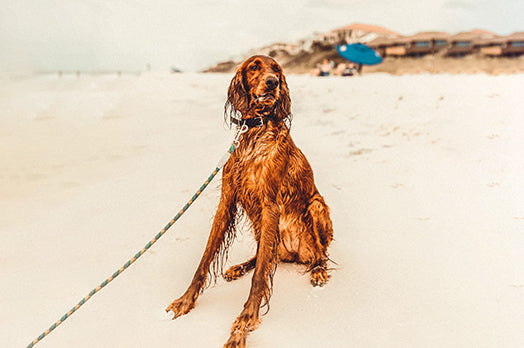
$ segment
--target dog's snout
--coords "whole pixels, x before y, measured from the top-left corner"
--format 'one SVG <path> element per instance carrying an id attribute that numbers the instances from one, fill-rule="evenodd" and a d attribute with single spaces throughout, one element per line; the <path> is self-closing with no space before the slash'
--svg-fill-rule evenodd
<path id="1" fill-rule="evenodd" d="M 270 76 L 266 78 L 265 83 L 267 87 L 271 90 L 275 89 L 278 86 L 279 82 L 277 78 L 273 76 Z"/>

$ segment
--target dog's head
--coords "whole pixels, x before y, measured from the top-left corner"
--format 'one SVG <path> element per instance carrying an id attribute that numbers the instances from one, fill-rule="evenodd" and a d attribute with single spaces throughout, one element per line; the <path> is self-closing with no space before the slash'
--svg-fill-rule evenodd
<path id="1" fill-rule="evenodd" d="M 241 64 L 231 82 L 228 91 L 228 95 L 225 107 L 226 117 L 227 122 L 232 117 L 238 117 L 236 113 L 240 113 L 243 119 L 257 116 L 268 117 L 272 117 L 277 121 L 285 120 L 290 118 L 290 100 L 288 88 L 281 66 L 275 60 L 267 56 L 257 55 L 249 58 Z"/>

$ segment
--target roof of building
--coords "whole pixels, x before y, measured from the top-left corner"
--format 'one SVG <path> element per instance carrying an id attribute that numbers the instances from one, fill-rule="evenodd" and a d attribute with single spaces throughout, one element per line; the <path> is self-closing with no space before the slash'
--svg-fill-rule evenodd
<path id="1" fill-rule="evenodd" d="M 440 40 L 447 40 L 450 36 L 450 34 L 446 32 L 420 32 L 416 34 L 411 36 L 403 37 L 400 41 L 400 42 L 405 43 L 415 41 L 419 41 Z"/>
<path id="2" fill-rule="evenodd" d="M 512 34 L 507 36 L 502 36 L 490 39 L 486 39 L 482 40 L 482 43 L 503 43 L 511 41 L 524 41 L 524 32 L 516 32 Z"/>
<path id="3" fill-rule="evenodd" d="M 400 42 L 404 37 L 399 35 L 398 36 L 388 37 L 380 36 L 373 40 L 365 44 L 371 47 L 388 46 L 393 45 Z"/>
<path id="4" fill-rule="evenodd" d="M 466 32 L 462 32 L 449 37 L 448 40 L 451 41 L 472 41 L 476 42 L 482 40 L 488 40 L 493 39 L 499 37 L 495 34 L 484 30 L 480 30 L 476 29 L 477 30 L 473 30 Z"/>

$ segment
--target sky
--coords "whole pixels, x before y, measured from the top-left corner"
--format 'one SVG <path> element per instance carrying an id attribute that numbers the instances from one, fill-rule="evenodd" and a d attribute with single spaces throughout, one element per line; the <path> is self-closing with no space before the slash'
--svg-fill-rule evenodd
<path id="1" fill-rule="evenodd" d="M 407 36 L 422 31 L 447 31 L 451 34 L 474 29 L 483 29 L 502 35 L 524 30 L 524 0 L 373 0 L 285 0 L 252 1 L 248 0 L 224 0 L 220 1 L 200 0 L 185 1 L 171 0 L 86 0 L 82 1 L 60 0 L 0 0 L 0 72 L 24 70 L 37 71 L 93 71 L 102 70 L 143 71 L 149 63 L 153 71 L 166 71 L 175 66 L 185 71 L 197 71 L 245 53 L 252 49 L 276 42 L 291 42 L 353 23 L 375 24 Z"/>

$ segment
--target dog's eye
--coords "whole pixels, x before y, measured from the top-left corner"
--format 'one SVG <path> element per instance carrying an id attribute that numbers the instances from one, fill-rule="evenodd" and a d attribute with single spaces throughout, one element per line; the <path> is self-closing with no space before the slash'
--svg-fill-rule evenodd
<path id="1" fill-rule="evenodd" d="M 273 66 L 273 71 L 277 73 L 280 73 L 281 71 L 281 69 L 277 66 Z"/>
<path id="2" fill-rule="evenodd" d="M 255 71 L 259 69 L 259 66 L 256 64 L 255 64 L 251 66 L 250 69 L 250 70 Z"/>

